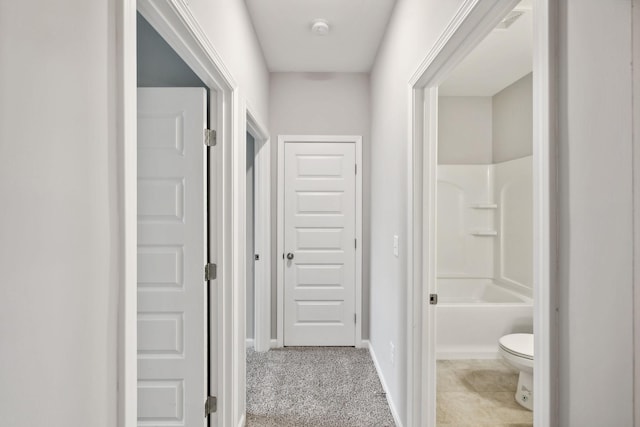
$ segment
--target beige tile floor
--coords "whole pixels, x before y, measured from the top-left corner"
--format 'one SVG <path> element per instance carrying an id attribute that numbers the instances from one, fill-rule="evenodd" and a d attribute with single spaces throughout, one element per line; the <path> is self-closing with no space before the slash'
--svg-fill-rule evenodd
<path id="1" fill-rule="evenodd" d="M 533 423 L 533 414 L 519 405 L 514 399 L 514 395 L 518 379 L 518 373 L 501 360 L 443 360 L 437 362 L 437 425 L 444 427 L 489 427 L 531 427 Z"/>

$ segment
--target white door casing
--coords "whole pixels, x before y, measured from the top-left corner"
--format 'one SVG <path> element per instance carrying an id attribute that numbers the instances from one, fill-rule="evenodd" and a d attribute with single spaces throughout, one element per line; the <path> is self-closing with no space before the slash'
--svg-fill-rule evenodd
<path id="1" fill-rule="evenodd" d="M 205 426 L 204 405 L 207 392 L 207 373 L 206 284 L 203 276 L 206 259 L 206 161 L 203 135 L 206 124 L 206 91 L 202 88 L 145 88 L 138 90 L 138 403 L 138 425 Z"/>
<path id="2" fill-rule="evenodd" d="M 354 346 L 360 338 L 356 336 L 356 322 L 357 302 L 360 295 L 359 289 L 356 285 L 359 279 L 356 249 L 356 219 L 358 214 L 356 191 L 356 143 L 318 141 L 311 140 L 284 143 L 283 219 L 284 223 L 283 267 L 284 331 L 283 345 L 288 346 Z"/>

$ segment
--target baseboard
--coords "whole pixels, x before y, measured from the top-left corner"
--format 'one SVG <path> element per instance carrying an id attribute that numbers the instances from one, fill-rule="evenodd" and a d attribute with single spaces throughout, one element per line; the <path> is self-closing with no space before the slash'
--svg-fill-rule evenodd
<path id="1" fill-rule="evenodd" d="M 391 396 L 385 379 L 380 368 L 380 366 L 374 351 L 369 341 L 364 339 L 362 342 L 363 348 L 368 348 L 370 354 L 377 372 L 380 381 L 384 391 L 392 416 L 397 427 L 403 427 L 399 415 L 397 408 Z"/>
<path id="2" fill-rule="evenodd" d="M 500 353 L 493 351 L 441 351 L 436 353 L 436 360 L 454 360 L 477 359 L 481 359 L 485 360 L 490 359 L 501 359 Z"/>
<path id="3" fill-rule="evenodd" d="M 243 414 L 239 421 L 238 426 L 239 427 L 245 427 L 246 423 L 246 414 Z"/>
<path id="4" fill-rule="evenodd" d="M 252 338 L 247 338 L 246 341 L 246 347 L 249 348 L 254 348 L 255 346 L 255 340 Z"/>
<path id="5" fill-rule="evenodd" d="M 270 344 L 270 348 L 274 348 L 278 347 L 277 343 L 277 339 L 271 339 Z"/>

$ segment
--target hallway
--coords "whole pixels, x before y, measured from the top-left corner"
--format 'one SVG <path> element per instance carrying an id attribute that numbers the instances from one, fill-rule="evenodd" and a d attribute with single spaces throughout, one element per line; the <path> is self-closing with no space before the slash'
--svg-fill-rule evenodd
<path id="1" fill-rule="evenodd" d="M 375 426 L 382 427 L 395 425 L 368 349 L 356 349 L 349 347 L 286 347 L 261 353 L 249 348 L 247 352 L 247 427 L 303 426 L 316 427 L 328 426 L 360 427 Z"/>

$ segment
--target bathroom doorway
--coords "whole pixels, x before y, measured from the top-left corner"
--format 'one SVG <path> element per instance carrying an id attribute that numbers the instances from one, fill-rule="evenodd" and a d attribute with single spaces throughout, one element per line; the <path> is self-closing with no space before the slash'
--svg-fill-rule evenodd
<path id="1" fill-rule="evenodd" d="M 436 275 L 435 286 L 438 299 L 435 310 L 436 392 L 436 425 L 444 427 L 471 419 L 481 425 L 513 423 L 524 426 L 533 424 L 533 390 L 531 384 L 518 384 L 520 371 L 505 360 L 499 350 L 502 337 L 511 336 L 533 343 L 533 131 L 533 58 L 532 54 L 533 22 L 531 6 L 520 2 L 451 72 L 438 89 L 436 196 Z M 528 351 L 513 343 L 521 353 Z M 524 374 L 533 372 L 531 367 Z"/>
<path id="2" fill-rule="evenodd" d="M 413 83 L 413 210 L 410 277 L 413 284 L 409 323 L 416 326 L 410 340 L 410 375 L 422 381 L 410 383 L 410 416 L 414 424 L 443 426 L 470 421 L 483 425 L 509 424 L 549 426 L 551 390 L 549 368 L 550 219 L 549 190 L 549 118 L 553 113 L 549 99 L 549 46 L 540 41 L 541 34 L 549 38 L 549 14 L 545 1 L 496 2 L 473 6 L 455 18 L 440 44 L 417 71 Z M 534 340 L 537 351 L 533 360 Z"/>

